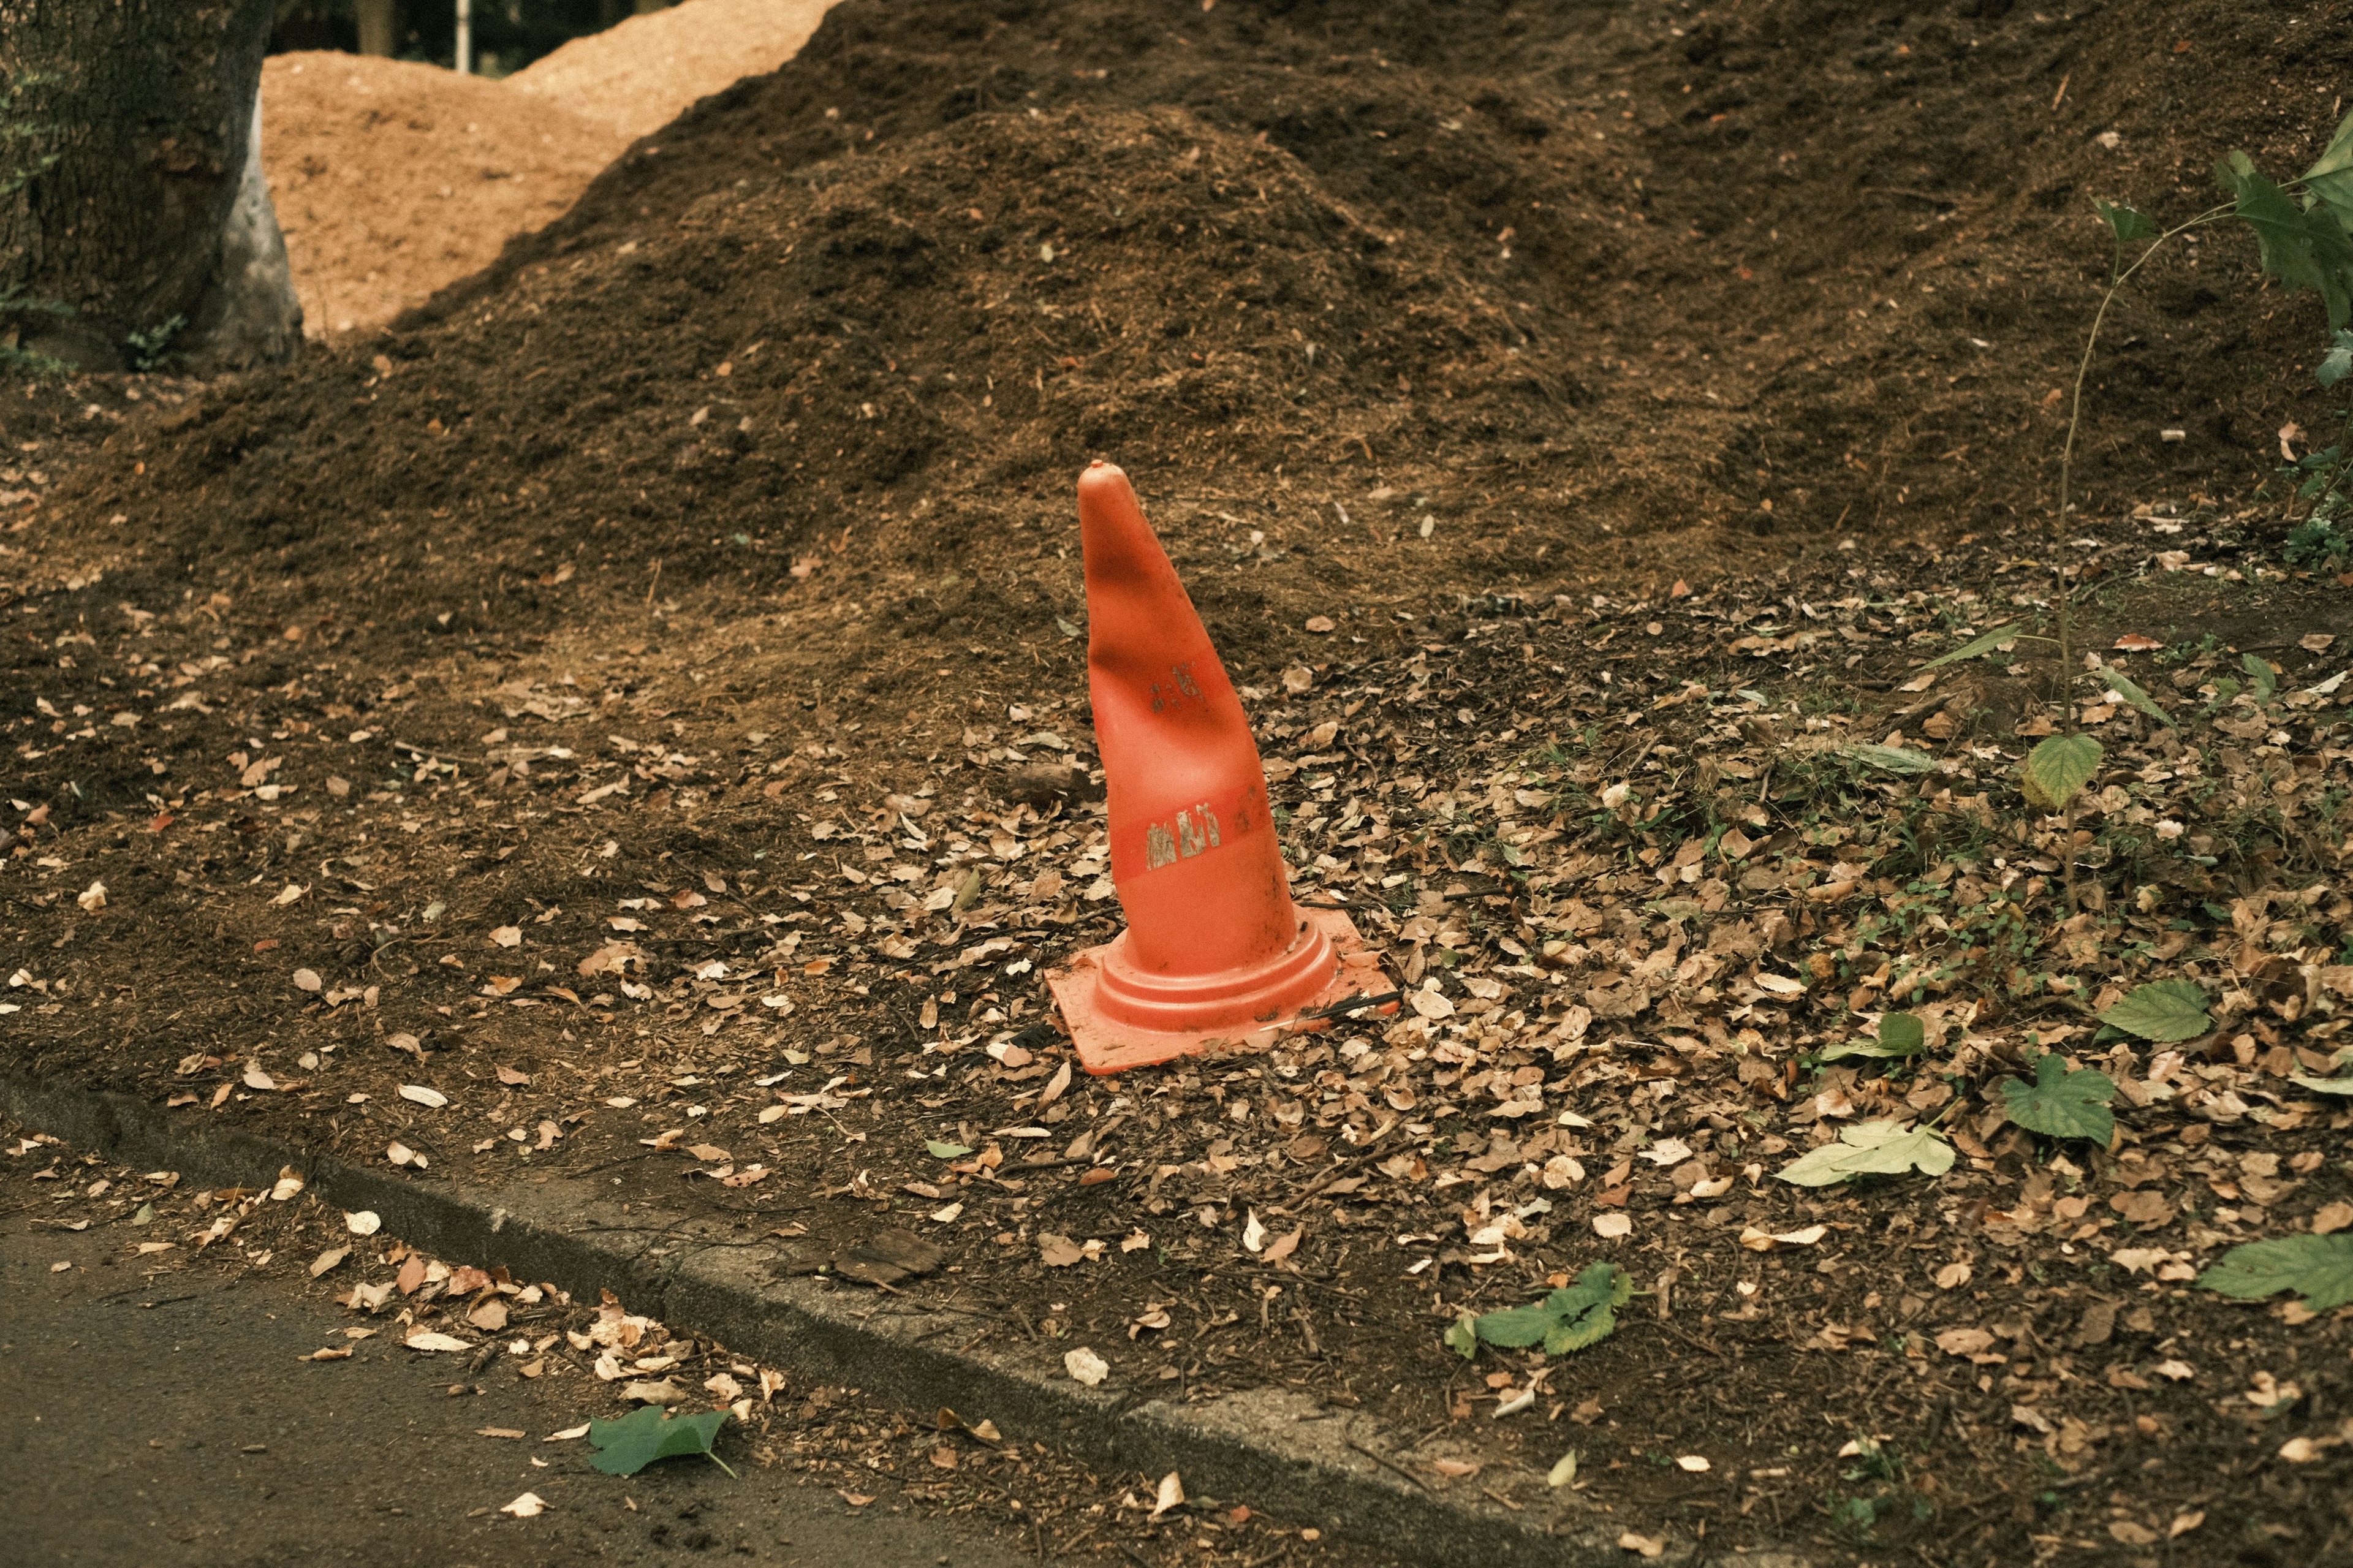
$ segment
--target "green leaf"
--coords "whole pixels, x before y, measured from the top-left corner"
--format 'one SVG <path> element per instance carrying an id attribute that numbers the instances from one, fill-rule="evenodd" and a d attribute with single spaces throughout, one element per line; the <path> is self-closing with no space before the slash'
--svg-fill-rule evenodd
<path id="1" fill-rule="evenodd" d="M 2331 202 L 2318 201 L 2308 210 L 2300 206 L 2279 186 L 2259 174 L 2244 153 L 2233 153 L 2215 170 L 2219 183 L 2235 197 L 2234 214 L 2256 233 L 2263 269 L 2294 288 L 2308 288 L 2322 295 L 2332 328 L 2345 325 L 2353 313 L 2353 243 Z"/>
<path id="2" fill-rule="evenodd" d="M 1541 1342 L 1560 1319 L 1550 1297 L 1536 1302 L 1480 1316 L 1475 1322 L 1476 1336 L 1486 1342 L 1504 1348 L 1522 1348 Z"/>
<path id="3" fill-rule="evenodd" d="M 1924 664 L 1922 669 L 1929 669 L 1993 652 L 2001 645 L 2021 640 L 2024 635 L 2013 629 L 2010 623 L 2003 623 L 1958 647 Z M 2050 640 L 2035 637 L 2027 640 Z"/>
<path id="4" fill-rule="evenodd" d="M 2333 387 L 2353 372 L 2353 332 L 2339 329 L 2334 332 L 2332 345 L 2315 372 L 2316 382 L 2325 388 Z"/>
<path id="5" fill-rule="evenodd" d="M 2277 688 L 2277 678 L 2270 664 L 2259 655 L 2251 652 L 2243 654 L 2242 662 L 2253 683 L 2253 695 L 2259 706 L 2267 706 L 2274 700 Z"/>
<path id="6" fill-rule="evenodd" d="M 1446 1332 L 1444 1339 L 1445 1345 L 1466 1360 L 1475 1357 L 1478 1342 L 1475 1316 L 1467 1310 L 1461 1313 Z"/>
<path id="7" fill-rule="evenodd" d="M 599 1451 L 590 1459 L 595 1469 L 616 1476 L 633 1475 L 660 1458 L 703 1454 L 733 1473 L 712 1451 L 715 1436 L 729 1417 L 726 1410 L 671 1417 L 659 1406 L 647 1405 L 618 1420 L 591 1422 L 587 1439 Z"/>
<path id="8" fill-rule="evenodd" d="M 1841 753 L 1859 763 L 1890 773 L 1911 775 L 1936 771 L 1938 766 L 1936 759 L 1924 752 L 1908 748 L 1856 742 L 1840 748 Z"/>
<path id="9" fill-rule="evenodd" d="M 2291 1081 L 2312 1091 L 2336 1095 L 2353 1095 L 2353 1078 L 2322 1079 L 2302 1074 L 2291 1074 Z"/>
<path id="10" fill-rule="evenodd" d="M 1815 1149 L 1778 1173 L 1780 1179 L 1803 1186 L 1822 1186 L 1868 1174 L 1898 1174 L 1915 1170 L 1933 1177 L 1950 1170 L 1955 1157 L 1952 1148 L 1934 1129 L 1925 1126 L 1908 1131 L 1894 1121 L 1876 1121 L 1844 1129 L 1838 1142 Z"/>
<path id="11" fill-rule="evenodd" d="M 1053 618 L 1057 627 L 1065 638 L 1075 639 L 1083 635 L 1083 628 L 1079 625 L 1064 617 L 1058 616 Z"/>
<path id="12" fill-rule="evenodd" d="M 930 1154 L 938 1159 L 958 1159 L 971 1154 L 973 1151 L 970 1147 L 957 1143 L 926 1139 L 926 1148 Z"/>
<path id="13" fill-rule="evenodd" d="M 1602 1262 L 1588 1265 L 1572 1284 L 1556 1289 L 1537 1302 L 1473 1318 L 1467 1312 L 1448 1333 L 1447 1343 L 1467 1357 L 1472 1352 L 1458 1341 L 1458 1335 L 1505 1348 L 1523 1348 L 1541 1342 L 1548 1353 L 1565 1353 L 1598 1342 L 1615 1330 L 1614 1310 L 1632 1297 L 1632 1277 L 1618 1265 Z"/>
<path id="14" fill-rule="evenodd" d="M 2087 1140 L 2105 1146 L 2115 1133 L 2115 1118 L 2107 1104 L 2117 1091 L 2112 1079 L 2094 1069 L 2069 1070 L 2060 1054 L 2049 1051 L 2038 1062 L 2035 1081 L 2031 1084 L 2012 1077 L 1998 1083 L 2010 1120 L 2027 1130 L 2052 1137 Z"/>
<path id="15" fill-rule="evenodd" d="M 2154 239 L 2159 237 L 2161 231 L 2154 222 L 2128 205 L 2116 204 L 2095 199 L 2095 205 L 2100 215 L 2111 228 L 2119 243 L 2140 239 Z"/>
<path id="16" fill-rule="evenodd" d="M 2101 1023 L 2141 1038 L 2158 1043 L 2173 1043 L 2200 1037 L 2211 1028 L 2206 1007 L 2205 992 L 2193 981 L 2177 978 L 2143 984 L 2098 1016 Z"/>
<path id="17" fill-rule="evenodd" d="M 2353 1235 L 2302 1236 L 2276 1238 L 2236 1246 L 2198 1278 L 2200 1287 L 2236 1299 L 2257 1300 L 2283 1291 L 2295 1291 L 2309 1312 L 2325 1312 L 2353 1302 Z"/>
<path id="18" fill-rule="evenodd" d="M 2353 113 L 2348 113 L 2340 123 L 2320 158 L 2303 176 L 2304 184 L 2313 196 L 2333 212 L 2341 226 L 2353 232 Z"/>
<path id="19" fill-rule="evenodd" d="M 2169 728 L 2178 727 L 2175 722 L 2145 689 L 2113 668 L 2104 667 L 2101 673 L 2110 689 L 2138 711 Z"/>
<path id="20" fill-rule="evenodd" d="M 1915 1015 L 1894 1012 L 1883 1014 L 1878 1026 L 1878 1044 L 1892 1055 L 1915 1054 L 1926 1049 L 1926 1031 L 1924 1022 Z"/>
<path id="21" fill-rule="evenodd" d="M 1892 1012 L 1882 1015 L 1875 1041 L 1850 1041 L 1822 1051 L 1820 1060 L 1832 1061 L 1850 1057 L 1892 1058 L 1921 1054 L 1926 1048 L 1926 1027 L 1918 1017 L 1909 1014 Z"/>
<path id="22" fill-rule="evenodd" d="M 1548 1298 L 1562 1314 L 1561 1320 L 1545 1338 L 1544 1347 L 1548 1354 L 1559 1354 L 1587 1348 L 1609 1335 L 1615 1330 L 1615 1310 L 1630 1300 L 1633 1292 L 1632 1275 L 1613 1263 L 1589 1264 L 1572 1285 Z"/>
<path id="23" fill-rule="evenodd" d="M 2060 811 L 2095 773 L 2105 754 L 2097 742 L 2081 733 L 2052 736 L 2039 742 L 2029 754 L 2023 765 L 2023 793 L 2031 804 Z"/>

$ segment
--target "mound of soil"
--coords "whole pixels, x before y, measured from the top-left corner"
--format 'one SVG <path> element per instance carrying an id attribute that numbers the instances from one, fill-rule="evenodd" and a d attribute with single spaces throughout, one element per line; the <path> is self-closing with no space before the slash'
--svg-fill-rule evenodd
<path id="1" fill-rule="evenodd" d="M 506 86 L 599 121 L 631 141 L 658 130 L 698 100 L 746 77 L 766 74 L 791 58 L 817 27 L 833 0 L 687 0 L 670 8 L 628 17 L 602 32 L 574 39 L 505 79 Z"/>
<path id="2" fill-rule="evenodd" d="M 375 328 L 491 261 L 509 237 L 537 227 L 564 212 L 628 141 L 628 134 L 546 100 L 520 96 L 496 82 L 418 64 L 327 51 L 307 51 L 269 57 L 263 71 L 263 158 L 310 334 L 345 335 Z"/>

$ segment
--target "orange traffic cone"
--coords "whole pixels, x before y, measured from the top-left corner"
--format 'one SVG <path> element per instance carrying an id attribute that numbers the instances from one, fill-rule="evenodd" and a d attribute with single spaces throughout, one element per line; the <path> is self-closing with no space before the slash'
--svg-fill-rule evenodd
<path id="1" fill-rule="evenodd" d="M 1108 788 L 1110 868 L 1129 927 L 1110 943 L 1083 952 L 1047 976 L 1083 1065 L 1097 1075 L 1166 1060 L 1301 1025 L 1320 1026 L 1317 1009 L 1387 986 L 1345 913 L 1295 908 L 1270 811 L 1261 762 L 1240 701 L 1198 615 L 1120 468 L 1096 460 L 1077 483 L 1090 623 L 1090 696 Z"/>

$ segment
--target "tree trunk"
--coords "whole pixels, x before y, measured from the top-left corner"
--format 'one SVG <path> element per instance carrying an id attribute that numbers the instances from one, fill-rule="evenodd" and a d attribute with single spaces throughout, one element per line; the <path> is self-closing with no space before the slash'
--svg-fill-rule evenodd
<path id="1" fill-rule="evenodd" d="M 355 0 L 359 50 L 363 54 L 389 58 L 395 55 L 397 47 L 398 16 L 397 0 Z"/>
<path id="2" fill-rule="evenodd" d="M 300 349 L 301 319 L 259 160 L 259 81 L 275 0 L 0 0 L 0 322 L 25 348 L 89 369 L 154 368 L 169 362 L 204 372 L 285 359 Z"/>

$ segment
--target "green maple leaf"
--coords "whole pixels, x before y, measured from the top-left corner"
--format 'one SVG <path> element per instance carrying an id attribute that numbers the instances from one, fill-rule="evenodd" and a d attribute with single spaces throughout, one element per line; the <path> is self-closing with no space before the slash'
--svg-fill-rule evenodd
<path id="1" fill-rule="evenodd" d="M 2102 1024 L 2156 1043 L 2171 1043 L 2194 1038 L 2208 1032 L 2211 1026 L 2207 1012 L 2205 993 L 2194 981 L 2177 978 L 2143 984 L 2098 1016 Z"/>
<path id="2" fill-rule="evenodd" d="M 2022 790 L 2030 803 L 2055 811 L 2062 809 L 2095 773 L 2105 754 L 2099 743 L 2089 736 L 2080 734 L 2049 736 L 2031 750 L 2022 767 Z"/>
<path id="3" fill-rule="evenodd" d="M 1934 1177 L 1950 1170 L 1954 1160 L 1953 1147 L 1930 1127 L 1906 1130 L 1894 1121 L 1874 1121 L 1843 1130 L 1839 1140 L 1814 1150 L 1778 1173 L 1780 1179 L 1803 1186 L 1823 1186 L 1867 1174 L 1900 1174 L 1915 1170 Z"/>
<path id="4" fill-rule="evenodd" d="M 2058 1052 L 2044 1053 L 2037 1065 L 2035 1081 L 2031 1084 L 2011 1077 L 1998 1083 L 2009 1119 L 2022 1128 L 2052 1137 L 2083 1139 L 2105 1145 L 2114 1134 L 2115 1121 L 2108 1104 L 2116 1093 L 2116 1083 L 2105 1074 L 2094 1069 L 2069 1070 Z"/>
<path id="5" fill-rule="evenodd" d="M 1541 1342 L 1547 1353 L 1558 1354 L 1585 1348 L 1609 1336 L 1615 1329 L 1615 1310 L 1632 1298 L 1632 1277 L 1617 1264 L 1599 1262 L 1588 1265 L 1571 1284 L 1556 1289 L 1539 1301 L 1473 1318 L 1466 1314 L 1448 1333 L 1447 1343 L 1468 1358 L 1478 1340 L 1504 1348 L 1522 1348 Z"/>
<path id="6" fill-rule="evenodd" d="M 2200 1287 L 2233 1298 L 2253 1300 L 2285 1291 L 2297 1291 L 2306 1310 L 2321 1313 L 2353 1302 L 2353 1235 L 2304 1236 L 2276 1238 L 2236 1246 L 2198 1278 Z"/>
<path id="7" fill-rule="evenodd" d="M 597 1451 L 590 1461 L 596 1469 L 616 1476 L 632 1475 L 661 1458 L 698 1454 L 707 1456 L 732 1476 L 736 1473 L 712 1452 L 716 1434 L 729 1417 L 726 1410 L 671 1417 L 659 1406 L 647 1405 L 617 1421 L 592 1421 L 587 1437 Z"/>

